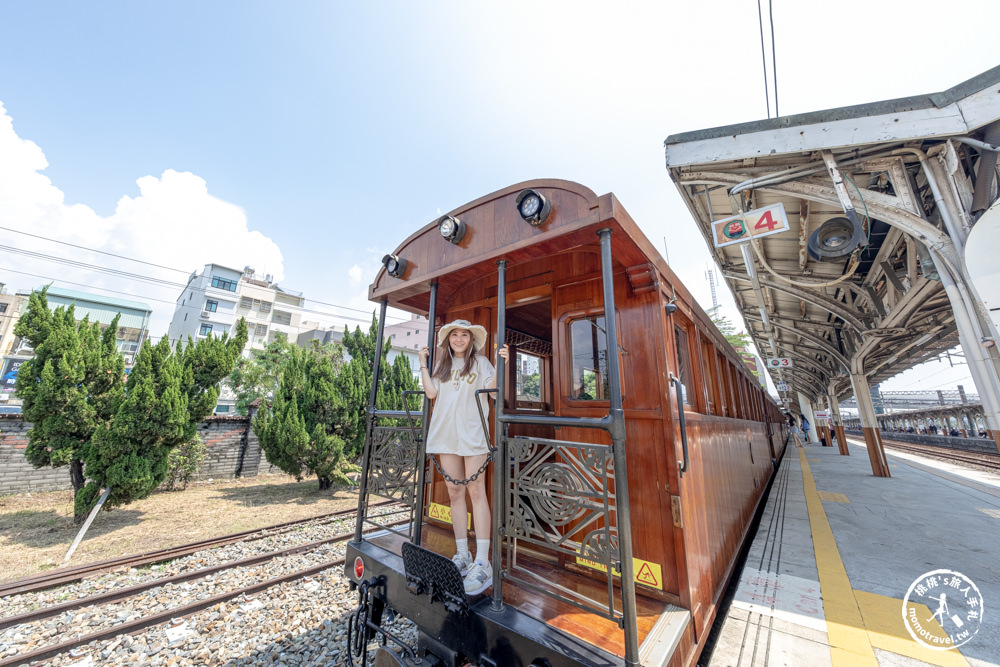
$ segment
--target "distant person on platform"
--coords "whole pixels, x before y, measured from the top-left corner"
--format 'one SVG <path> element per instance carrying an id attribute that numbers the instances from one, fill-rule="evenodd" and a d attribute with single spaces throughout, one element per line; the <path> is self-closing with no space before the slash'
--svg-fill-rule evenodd
<path id="1" fill-rule="evenodd" d="M 810 425 L 806 417 L 802 414 L 800 414 L 800 418 L 801 426 L 803 433 L 804 440 L 809 441 L 809 435 Z"/>

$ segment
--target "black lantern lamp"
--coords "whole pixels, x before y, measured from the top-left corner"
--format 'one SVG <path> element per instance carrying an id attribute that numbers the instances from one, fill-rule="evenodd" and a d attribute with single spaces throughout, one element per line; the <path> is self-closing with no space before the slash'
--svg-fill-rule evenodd
<path id="1" fill-rule="evenodd" d="M 544 222 L 551 212 L 551 204 L 542 194 L 535 190 L 527 189 L 519 193 L 516 198 L 516 205 L 519 213 L 524 220 L 533 226 L 538 227 Z"/>
<path id="2" fill-rule="evenodd" d="M 458 244 L 464 236 L 466 231 L 466 226 L 464 222 L 457 218 L 449 215 L 445 215 L 438 219 L 436 223 L 443 238 L 447 241 L 453 244 Z"/>
<path id="3" fill-rule="evenodd" d="M 382 258 L 382 262 L 388 274 L 393 277 L 399 278 L 405 273 L 407 266 L 407 261 L 394 254 L 387 254 Z"/>

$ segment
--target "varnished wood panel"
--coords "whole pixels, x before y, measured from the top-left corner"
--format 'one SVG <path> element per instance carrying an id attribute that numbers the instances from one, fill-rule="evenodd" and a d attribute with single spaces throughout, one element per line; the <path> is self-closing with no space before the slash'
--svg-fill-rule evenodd
<path id="1" fill-rule="evenodd" d="M 745 538 L 751 521 L 773 471 L 773 467 L 764 424 L 757 422 L 725 419 L 687 412 L 687 422 L 690 468 L 680 485 L 685 529 L 685 561 L 693 609 L 699 611 L 695 615 L 695 632 L 700 640 L 707 631 L 732 570 L 735 558 Z"/>
<path id="2" fill-rule="evenodd" d="M 671 664 L 693 665 L 748 527 L 785 442 L 785 426 L 779 410 L 760 390 L 742 362 L 612 194 L 597 197 L 581 185 L 559 181 L 539 181 L 512 186 L 452 211 L 470 226 L 460 245 L 445 243 L 431 224 L 424 227 L 398 247 L 411 266 L 400 281 L 381 272 L 369 292 L 373 298 L 386 297 L 393 306 L 420 313 L 427 309 L 430 282 L 439 282 L 439 324 L 461 316 L 488 327 L 492 340 L 496 327 L 497 259 L 507 259 L 507 304 L 534 304 L 507 323 L 541 328 L 549 307 L 553 345 L 551 412 L 562 416 L 601 417 L 608 413 L 609 402 L 570 400 L 564 322 L 569 315 L 604 311 L 597 228 L 610 227 L 626 428 L 626 454 L 634 556 L 662 564 L 665 585 L 695 616 Z M 697 404 L 687 415 L 689 471 L 679 477 L 680 439 L 678 407 L 666 373 L 677 370 L 672 318 L 662 308 L 668 300 L 677 306 L 678 318 L 688 321 L 692 363 L 690 387 Z M 553 203 L 554 217 L 536 229 L 517 218 L 512 200 L 523 187 L 539 188 Z M 616 626 L 610 635 L 588 622 L 575 628 L 574 609 L 557 611 L 531 596 L 519 600 L 520 607 L 604 642 L 620 636 Z M 522 433 L 562 440 L 611 444 L 604 431 L 564 427 L 547 431 L 517 427 Z M 551 559 L 545 574 L 561 581 L 592 580 Z M 424 533 L 442 538 L 441 551 L 450 557 L 454 547 L 449 525 Z M 431 497 L 447 504 L 447 494 L 435 472 Z M 679 501 L 681 526 L 674 526 L 671 501 Z M 714 366 L 713 377 L 706 373 L 709 356 Z M 648 275 L 634 267 L 650 266 Z M 649 604 L 638 587 L 642 606 Z"/>

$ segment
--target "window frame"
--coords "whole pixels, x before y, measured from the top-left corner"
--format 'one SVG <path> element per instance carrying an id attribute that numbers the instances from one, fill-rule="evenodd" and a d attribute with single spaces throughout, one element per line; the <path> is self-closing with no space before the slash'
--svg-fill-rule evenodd
<path id="1" fill-rule="evenodd" d="M 203 309 L 207 312 L 217 312 L 218 307 L 219 303 L 217 300 L 210 299 L 206 299 L 205 308 Z"/>
<path id="2" fill-rule="evenodd" d="M 210 323 L 201 323 L 199 330 L 199 336 L 207 336 L 212 334 L 213 330 L 213 325 Z"/>
<path id="3" fill-rule="evenodd" d="M 236 293 L 238 281 L 234 280 L 228 279 L 212 274 L 211 287 Z"/>
<path id="4" fill-rule="evenodd" d="M 511 346 L 510 351 L 513 357 L 512 390 L 513 400 L 509 402 L 513 405 L 513 409 L 521 411 L 540 412 L 551 411 L 552 407 L 550 378 L 551 372 L 551 356 L 540 355 L 521 351 L 515 346 Z M 540 401 L 520 400 L 517 388 L 517 377 L 519 373 L 518 355 L 524 355 L 538 360 Z"/>
<path id="5" fill-rule="evenodd" d="M 576 309 L 564 312 L 558 316 L 557 335 L 561 343 L 559 347 L 562 351 L 563 359 L 559 361 L 559 374 L 560 386 L 558 390 L 565 405 L 574 408 L 610 406 L 610 397 L 597 399 L 587 399 L 575 398 L 570 395 L 573 384 L 573 362 L 571 326 L 572 322 L 592 317 L 604 317 L 604 305 L 598 305 L 583 309 Z M 619 363 L 619 380 L 623 401 L 626 395 L 624 379 L 624 363 Z M 620 313 L 616 307 L 617 338 L 620 345 L 621 337 Z"/>
<path id="6" fill-rule="evenodd" d="M 703 365 L 703 371 L 706 405 L 706 414 L 711 414 L 717 416 L 723 416 L 722 407 L 720 399 L 720 391 L 718 377 L 718 369 L 715 346 L 708 337 L 703 334 L 699 334 L 701 345 L 701 353 L 700 357 Z"/>

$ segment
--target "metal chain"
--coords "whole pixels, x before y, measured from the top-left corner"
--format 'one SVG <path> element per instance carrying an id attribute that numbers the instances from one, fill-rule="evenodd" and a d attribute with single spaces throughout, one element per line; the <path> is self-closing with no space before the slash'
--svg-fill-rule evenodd
<path id="1" fill-rule="evenodd" d="M 490 451 L 486 459 L 477 472 L 467 479 L 457 480 L 448 475 L 442 468 L 434 454 L 430 454 L 431 459 L 435 467 L 445 480 L 455 485 L 461 485 L 466 486 L 477 479 L 486 469 L 489 464 L 494 458 L 496 449 Z"/>

